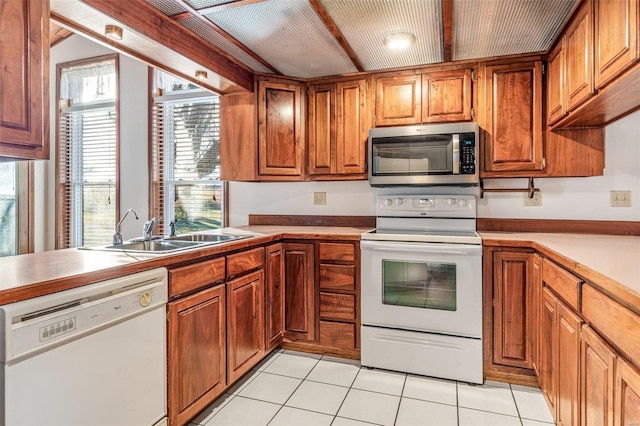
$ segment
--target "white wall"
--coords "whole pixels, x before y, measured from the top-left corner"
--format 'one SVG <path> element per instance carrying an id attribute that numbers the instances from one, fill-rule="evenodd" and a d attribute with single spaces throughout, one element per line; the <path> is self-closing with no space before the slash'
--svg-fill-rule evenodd
<path id="1" fill-rule="evenodd" d="M 535 185 L 542 191 L 542 207 L 524 207 L 524 193 L 487 193 L 478 202 L 478 216 L 486 218 L 528 218 L 640 221 L 640 125 L 640 110 L 606 127 L 605 170 L 603 176 L 584 178 L 557 178 L 535 179 Z M 365 181 L 351 182 L 244 183 L 240 182 L 230 182 L 230 226 L 238 226 L 248 223 L 248 213 L 291 215 L 295 214 L 314 215 L 375 215 L 375 196 L 380 193 L 391 193 L 393 189 L 373 189 Z M 609 190 L 631 190 L 632 208 L 609 208 Z M 486 182 L 489 187 L 526 187 L 527 179 L 494 179 Z M 478 190 L 442 188 L 422 188 L 424 189 L 397 190 L 403 193 L 415 193 L 419 192 L 442 193 L 450 192 L 478 194 Z M 327 204 L 323 206 L 313 206 L 313 193 L 317 191 L 327 193 Z"/>
<path id="2" fill-rule="evenodd" d="M 138 214 L 141 220 L 135 221 L 128 217 L 123 224 L 122 230 L 125 238 L 131 238 L 142 234 L 142 225 L 148 217 L 148 198 L 147 147 L 148 143 L 147 108 L 148 101 L 147 92 L 147 66 L 142 62 L 120 55 L 119 59 L 120 95 L 120 205 L 122 214 L 129 208 L 133 208 Z M 112 50 L 92 42 L 83 37 L 75 35 L 52 47 L 50 61 L 50 91 L 51 107 L 50 116 L 51 128 L 50 133 L 51 159 L 47 161 L 35 162 L 35 251 L 51 250 L 55 248 L 55 186 L 56 108 L 58 104 L 56 100 L 56 64 L 113 53 Z"/>

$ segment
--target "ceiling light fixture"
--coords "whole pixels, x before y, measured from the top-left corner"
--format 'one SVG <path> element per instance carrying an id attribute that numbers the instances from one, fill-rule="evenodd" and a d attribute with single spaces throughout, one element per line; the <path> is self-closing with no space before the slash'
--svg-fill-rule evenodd
<path id="1" fill-rule="evenodd" d="M 105 36 L 110 39 L 115 40 L 122 40 L 123 38 L 123 28 L 116 25 L 106 25 L 105 28 Z"/>
<path id="2" fill-rule="evenodd" d="M 195 78 L 200 81 L 205 81 L 208 77 L 208 75 L 206 71 L 199 70 L 195 72 Z"/>
<path id="3" fill-rule="evenodd" d="M 390 49 L 395 50 L 399 50 L 407 48 L 415 42 L 415 36 L 410 33 L 393 33 L 395 34 L 390 34 L 385 37 L 384 42 L 385 46 Z"/>

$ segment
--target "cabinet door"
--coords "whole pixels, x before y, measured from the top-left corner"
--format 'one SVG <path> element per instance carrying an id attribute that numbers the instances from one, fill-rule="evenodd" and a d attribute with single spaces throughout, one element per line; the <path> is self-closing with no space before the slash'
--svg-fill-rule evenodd
<path id="1" fill-rule="evenodd" d="M 588 99 L 594 93 L 593 80 L 593 41 L 592 4 L 590 0 L 583 3 L 581 8 L 564 35 L 566 51 L 566 75 L 565 82 L 567 89 L 567 108 L 570 111 Z"/>
<path id="2" fill-rule="evenodd" d="M 557 330 L 557 305 L 558 301 L 556 297 L 548 288 L 544 287 L 542 291 L 541 321 L 540 324 L 540 386 L 543 394 L 550 408 L 552 413 L 556 413 L 557 393 L 557 379 L 554 371 L 557 360 L 558 335 Z"/>
<path id="3" fill-rule="evenodd" d="M 409 75 L 407 76 L 379 77 L 375 79 L 375 90 L 376 94 L 375 105 L 375 126 L 388 126 L 414 124 L 419 124 L 421 119 L 421 75 Z"/>
<path id="4" fill-rule="evenodd" d="M 529 293 L 530 272 L 532 257 L 532 253 L 501 251 L 494 253 L 494 276 L 493 363 L 526 368 L 532 368 L 531 359 L 531 341 L 529 335 L 533 333 L 527 320 L 530 308 Z"/>
<path id="5" fill-rule="evenodd" d="M 260 270 L 231 281 L 227 283 L 227 327 L 228 337 L 227 370 L 229 383 L 234 382 L 261 360 L 265 352 L 264 299 L 264 284 L 263 271 Z"/>
<path id="6" fill-rule="evenodd" d="M 306 243 L 284 243 L 285 279 L 285 337 L 294 340 L 304 340 L 313 341 L 316 337 L 316 328 L 314 272 L 314 245 Z"/>
<path id="7" fill-rule="evenodd" d="M 528 294 L 529 308 L 527 312 L 529 332 L 528 334 L 531 350 L 531 364 L 538 379 L 540 375 L 540 329 L 542 297 L 542 257 L 537 253 L 532 256 L 532 260 L 531 264 L 532 268 L 530 284 Z"/>
<path id="8" fill-rule="evenodd" d="M 50 155 L 49 146 L 49 0 L 3 0 L 0 10 L 0 56 L 2 63 L 2 71 L 0 75 L 0 157 L 12 157 L 30 159 L 48 159 Z"/>
<path id="9" fill-rule="evenodd" d="M 283 249 L 282 244 L 275 244 L 267 247 L 266 252 L 266 321 L 266 349 L 269 350 L 280 344 L 283 336 L 284 328 L 284 268 Z"/>
<path id="10" fill-rule="evenodd" d="M 303 126 L 301 121 L 302 101 L 300 85 L 269 81 L 259 81 L 259 102 L 258 106 L 259 174 L 266 176 L 287 176 L 298 177 L 302 176 L 303 132 Z"/>
<path id="11" fill-rule="evenodd" d="M 256 98 L 255 93 L 243 93 L 219 96 L 220 104 L 220 166 L 221 180 L 240 181 L 253 181 L 258 180 L 258 154 L 257 135 Z"/>
<path id="12" fill-rule="evenodd" d="M 581 426 L 613 425 L 614 392 L 615 383 L 614 366 L 616 358 L 615 352 L 588 326 L 582 326 L 580 387 L 581 391 L 580 399 L 581 419 Z"/>
<path id="13" fill-rule="evenodd" d="M 167 379 L 168 399 L 168 412 L 170 424 L 184 424 L 213 401 L 226 388 L 225 371 L 226 338 L 225 331 L 225 285 L 220 285 L 168 304 L 168 375 Z"/>
<path id="14" fill-rule="evenodd" d="M 471 74 L 471 69 L 431 73 L 422 75 L 422 123 L 466 121 L 471 120 L 472 93 Z"/>
<path id="15" fill-rule="evenodd" d="M 553 51 L 549 55 L 547 63 L 547 120 L 549 125 L 554 123 L 566 115 L 567 111 L 566 98 L 565 71 L 565 51 L 563 39 L 561 40 Z"/>
<path id="16" fill-rule="evenodd" d="M 366 151 L 368 136 L 368 132 L 370 125 L 367 105 L 366 80 L 362 79 L 353 81 L 339 82 L 336 86 L 337 103 L 336 144 L 336 173 L 340 175 L 351 174 L 363 174 L 362 178 L 367 178 L 364 174 L 366 170 Z"/>
<path id="17" fill-rule="evenodd" d="M 580 345 L 580 328 L 583 321 L 567 306 L 559 301 L 557 305 L 557 331 L 558 335 L 557 358 L 557 364 L 552 367 L 557 377 L 557 389 L 558 393 L 556 419 L 558 425 L 570 426 L 579 424 L 579 379 L 580 365 L 579 361 Z"/>
<path id="18" fill-rule="evenodd" d="M 492 176 L 508 176 L 508 171 L 531 171 L 542 170 L 543 146 L 542 103 L 542 81 L 541 62 L 531 62 L 492 66 L 486 66 L 485 71 L 484 93 L 485 119 L 483 125 L 485 132 L 484 172 L 501 172 Z"/>
<path id="19" fill-rule="evenodd" d="M 631 426 L 640 424 L 640 372 L 621 359 L 618 359 L 616 370 L 616 385 L 615 396 L 614 419 L 614 425 L 619 426 Z"/>
<path id="20" fill-rule="evenodd" d="M 639 59 L 638 32 L 638 0 L 595 0 L 594 6 L 595 26 L 595 85 L 598 90 L 604 86 Z"/>
<path id="21" fill-rule="evenodd" d="M 328 174 L 334 174 L 336 171 L 336 133 L 335 129 L 336 123 L 336 112 L 335 108 L 336 90 L 335 84 L 326 84 L 322 85 L 313 85 L 309 87 L 308 102 L 308 149 L 309 175 Z"/>

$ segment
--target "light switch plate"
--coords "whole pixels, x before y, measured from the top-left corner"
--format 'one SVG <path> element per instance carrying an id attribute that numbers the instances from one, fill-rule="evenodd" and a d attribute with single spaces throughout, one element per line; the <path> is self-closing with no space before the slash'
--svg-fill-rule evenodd
<path id="1" fill-rule="evenodd" d="M 631 191 L 612 190 L 610 193 L 610 203 L 611 207 L 631 207 Z"/>
<path id="2" fill-rule="evenodd" d="M 326 205 L 326 192 L 314 192 L 314 205 Z"/>

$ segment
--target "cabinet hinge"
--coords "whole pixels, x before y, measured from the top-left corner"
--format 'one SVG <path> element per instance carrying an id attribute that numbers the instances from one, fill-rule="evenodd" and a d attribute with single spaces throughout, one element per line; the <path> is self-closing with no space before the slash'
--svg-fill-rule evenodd
<path id="1" fill-rule="evenodd" d="M 582 327 L 580 327 L 578 333 L 579 341 L 582 342 L 583 338 L 583 334 Z"/>
<path id="2" fill-rule="evenodd" d="M 375 92 L 377 88 L 377 81 L 374 81 L 373 86 L 373 91 Z"/>
<path id="3" fill-rule="evenodd" d="M 472 81 L 476 81 L 477 77 L 476 71 L 474 69 L 471 73 L 471 79 Z"/>
<path id="4" fill-rule="evenodd" d="M 306 91 L 306 95 L 309 96 L 310 94 L 310 88 L 307 88 Z"/>
<path id="5" fill-rule="evenodd" d="M 373 125 L 375 128 L 376 124 L 376 116 L 374 116 L 373 119 Z"/>
<path id="6" fill-rule="evenodd" d="M 544 157 L 543 156 L 542 161 L 541 166 L 542 164 L 542 170 L 545 170 L 546 168 L 546 158 Z"/>
<path id="7" fill-rule="evenodd" d="M 367 79 L 365 82 L 365 91 L 368 91 L 369 86 L 369 82 Z"/>
<path id="8" fill-rule="evenodd" d="M 471 108 L 470 114 L 471 116 L 472 121 L 474 118 L 475 120 L 475 108 Z"/>
<path id="9" fill-rule="evenodd" d="M 547 65 L 544 61 L 542 64 L 542 73 L 543 75 L 546 74 Z"/>

